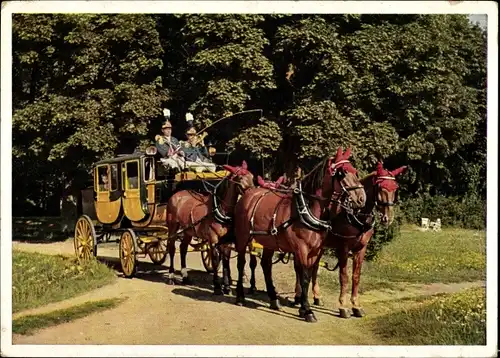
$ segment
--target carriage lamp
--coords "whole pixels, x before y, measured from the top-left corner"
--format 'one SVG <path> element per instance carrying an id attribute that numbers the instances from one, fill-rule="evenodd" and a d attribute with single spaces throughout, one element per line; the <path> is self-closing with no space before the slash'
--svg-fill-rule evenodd
<path id="1" fill-rule="evenodd" d="M 209 154 L 210 156 L 214 156 L 216 153 L 216 148 L 211 146 L 208 149 Z"/>
<path id="2" fill-rule="evenodd" d="M 154 146 L 148 146 L 150 147 L 146 148 L 146 154 L 149 155 L 156 155 L 157 153 L 157 148 Z"/>
<path id="3" fill-rule="evenodd" d="M 164 116 L 167 120 L 171 118 L 170 117 L 171 113 L 169 109 L 165 108 L 163 110 L 163 114 Z"/>
<path id="4" fill-rule="evenodd" d="M 186 112 L 185 118 L 187 122 L 191 122 L 195 119 L 194 118 L 192 114 L 188 112 L 187 114 Z"/>

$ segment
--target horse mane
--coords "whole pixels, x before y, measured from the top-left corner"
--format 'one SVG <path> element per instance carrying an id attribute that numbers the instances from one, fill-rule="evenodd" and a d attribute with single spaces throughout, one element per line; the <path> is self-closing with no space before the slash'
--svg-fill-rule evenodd
<path id="1" fill-rule="evenodd" d="M 323 184 L 324 175 L 325 173 L 326 167 L 329 161 L 329 156 L 325 156 L 312 170 L 303 177 L 302 184 L 302 189 L 308 192 L 312 192 L 319 188 L 321 188 Z"/>

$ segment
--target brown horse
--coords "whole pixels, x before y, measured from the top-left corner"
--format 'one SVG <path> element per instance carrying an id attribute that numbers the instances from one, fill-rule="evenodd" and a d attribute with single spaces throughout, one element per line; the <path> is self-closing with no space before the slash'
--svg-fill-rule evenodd
<path id="1" fill-rule="evenodd" d="M 186 268 L 186 258 L 188 246 L 194 236 L 209 244 L 214 270 L 213 274 L 214 294 L 230 293 L 229 262 L 230 247 L 225 246 L 221 247 L 223 258 L 223 268 L 224 290 L 221 289 L 217 268 L 219 267 L 220 259 L 219 251 L 216 246 L 220 238 L 227 234 L 233 220 L 232 216 L 239 194 L 243 193 L 249 188 L 254 187 L 253 175 L 248 169 L 245 160 L 242 165 L 238 167 L 227 165 L 222 166 L 231 173 L 223 179 L 216 187 L 213 193 L 200 193 L 190 190 L 179 191 L 171 197 L 167 204 L 167 222 L 169 233 L 168 245 L 170 257 L 170 266 L 168 283 L 173 284 L 174 268 L 175 242 L 178 235 L 184 235 L 180 245 L 181 261 L 181 273 L 184 283 L 188 283 L 188 276 Z"/>
<path id="2" fill-rule="evenodd" d="M 315 177 L 311 176 L 310 181 L 304 184 L 313 190 L 313 195 L 304 194 L 300 182 L 293 192 L 261 188 L 253 188 L 246 191 L 236 205 L 235 212 L 235 248 L 238 254 L 237 304 L 243 305 L 245 301 L 243 287 L 243 277 L 246 247 L 253 238 L 264 247 L 261 263 L 265 278 L 266 286 L 272 309 L 281 309 L 272 280 L 272 259 L 274 251 L 291 252 L 297 257 L 301 266 L 301 284 L 302 288 L 300 316 L 308 322 L 315 322 L 316 318 L 310 307 L 307 295 L 312 269 L 319 259 L 327 232 L 330 228 L 329 222 L 321 219 L 331 201 L 338 201 L 345 205 L 361 208 L 365 205 L 365 193 L 354 168 L 348 160 L 350 148 L 344 155 L 339 147 L 336 157 L 325 160 L 313 170 Z M 311 204 L 306 204 L 306 196 Z"/>
<path id="3" fill-rule="evenodd" d="M 374 222 L 373 209 L 376 208 L 379 214 L 381 223 L 388 226 L 393 222 L 394 216 L 393 208 L 398 187 L 395 177 L 405 170 L 406 166 L 390 171 L 384 169 L 380 161 L 376 170 L 361 180 L 366 193 L 366 205 L 357 214 L 346 212 L 332 220 L 332 230 L 327 237 L 325 247 L 334 248 L 337 254 L 341 289 L 339 299 L 340 306 L 339 311 L 341 317 L 347 318 L 351 315 L 345 306 L 346 302 L 348 279 L 347 267 L 349 252 L 353 252 L 353 264 L 351 301 L 353 308 L 353 315 L 357 317 L 364 317 L 364 312 L 359 303 L 358 292 L 362 265 L 368 244 L 374 232 L 373 226 Z M 319 261 L 314 267 L 312 274 L 314 305 L 322 306 L 319 296 L 319 287 L 317 276 Z M 294 260 L 296 275 L 295 304 L 300 303 L 301 287 L 299 279 L 300 265 L 299 260 Z"/>

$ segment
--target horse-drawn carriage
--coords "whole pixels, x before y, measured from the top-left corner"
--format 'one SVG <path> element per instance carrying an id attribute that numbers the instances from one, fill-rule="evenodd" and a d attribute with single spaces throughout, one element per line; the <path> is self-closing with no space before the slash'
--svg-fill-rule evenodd
<path id="1" fill-rule="evenodd" d="M 122 155 L 95 163 L 93 170 L 93 186 L 82 190 L 82 214 L 76 222 L 74 238 L 75 253 L 79 260 L 87 260 L 97 255 L 97 244 L 116 241 L 112 236 L 119 234 L 119 253 L 122 271 L 126 277 L 132 277 L 137 269 L 137 258 L 148 256 L 154 264 L 162 265 L 165 261 L 167 253 L 168 228 L 166 224 L 167 214 L 167 202 L 172 195 L 181 190 L 208 191 L 207 186 L 215 186 L 229 173 L 225 170 L 196 173 L 188 171 L 182 171 L 174 174 L 163 166 L 155 147 L 150 147 L 144 152 Z M 191 243 L 192 250 L 200 251 L 204 267 L 208 272 L 212 271 L 210 255 L 206 244 L 195 238 Z"/>

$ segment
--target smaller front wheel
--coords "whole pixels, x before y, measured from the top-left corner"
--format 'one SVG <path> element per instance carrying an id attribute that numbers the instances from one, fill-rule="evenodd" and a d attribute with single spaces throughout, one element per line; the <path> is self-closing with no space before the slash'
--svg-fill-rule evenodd
<path id="1" fill-rule="evenodd" d="M 119 252 L 122 271 L 126 278 L 130 278 L 134 276 L 136 272 L 137 268 L 137 262 L 136 258 L 137 248 L 137 238 L 135 234 L 132 229 L 126 229 L 121 236 L 119 244 Z"/>
<path id="2" fill-rule="evenodd" d="M 146 250 L 152 262 L 157 265 L 161 265 L 166 261 L 167 255 L 167 240 L 163 240 L 159 239 L 158 241 L 150 243 L 147 244 L 147 249 Z"/>

